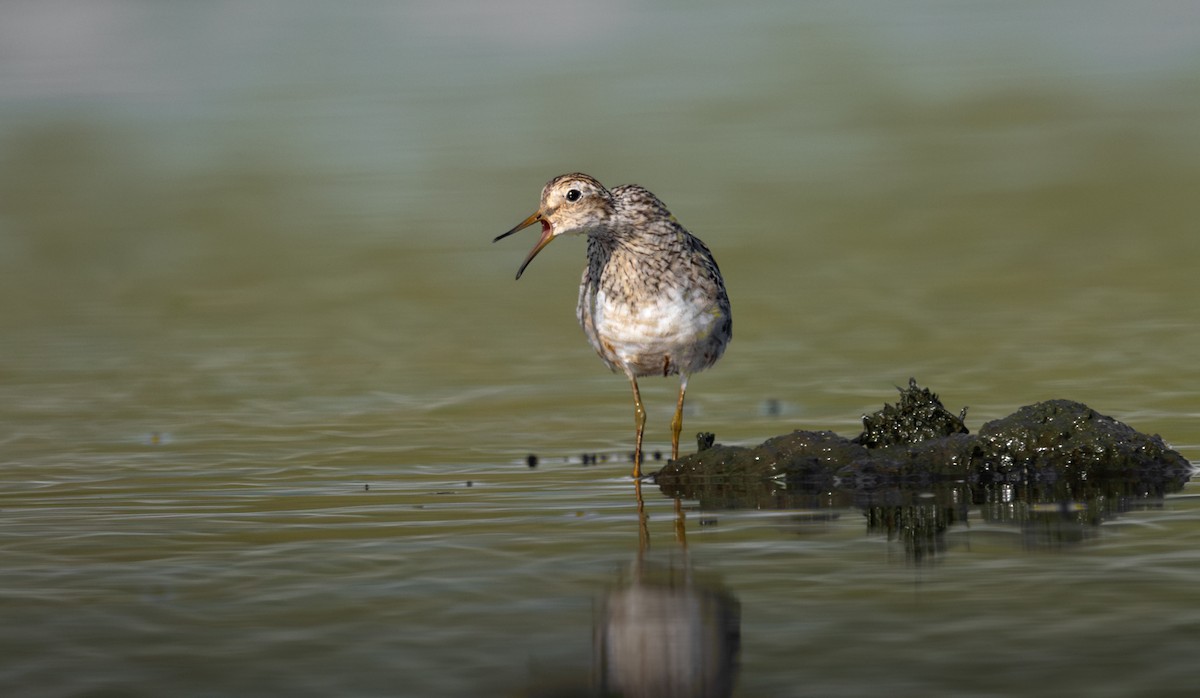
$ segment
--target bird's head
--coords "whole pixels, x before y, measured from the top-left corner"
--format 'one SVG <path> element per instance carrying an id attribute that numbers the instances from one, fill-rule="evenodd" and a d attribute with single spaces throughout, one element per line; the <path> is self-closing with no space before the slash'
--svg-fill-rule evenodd
<path id="1" fill-rule="evenodd" d="M 548 182 L 543 189 L 539 209 L 513 228 L 493 240 L 498 241 L 538 222 L 542 224 L 542 233 L 539 240 L 524 260 L 516 275 L 518 280 L 532 259 L 557 236 L 567 234 L 587 234 L 602 231 L 608 225 L 614 210 L 614 200 L 612 194 L 593 177 L 580 173 L 571 173 L 558 176 Z"/>

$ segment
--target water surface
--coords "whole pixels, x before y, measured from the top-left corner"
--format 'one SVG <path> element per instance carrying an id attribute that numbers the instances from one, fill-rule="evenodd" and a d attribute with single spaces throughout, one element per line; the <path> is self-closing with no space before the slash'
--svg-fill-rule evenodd
<path id="1" fill-rule="evenodd" d="M 1054 525 L 1049 533 L 987 519 L 978 505 L 943 533 L 937 551 L 915 560 L 903 537 L 872 529 L 862 508 L 831 497 L 782 510 L 706 509 L 644 487 L 644 529 L 626 459 L 633 431 L 628 385 L 594 358 L 572 316 L 584 241 L 557 241 L 514 283 L 533 236 L 489 242 L 532 211 L 544 181 L 571 169 L 651 188 L 715 251 L 732 297 L 736 336 L 721 364 L 691 381 L 684 433 L 713 430 L 724 443 L 753 443 L 797 427 L 852 433 L 912 375 L 978 425 L 1040 399 L 1070 398 L 1167 440 L 1194 463 L 1199 458 L 1200 314 L 1196 309 L 1200 167 L 1197 13 L 1184 3 L 1009 3 L 995 7 L 883 2 L 590 8 L 528 1 L 506 10 L 468 1 L 421 6 L 266 3 L 152 7 L 116 2 L 12 3 L 0 12 L 0 578 L 0 685 L 6 695 L 574 695 L 599 681 L 604 632 L 621 638 L 621 600 L 676 589 L 658 608 L 699 608 L 738 631 L 705 647 L 732 648 L 735 695 L 1186 695 L 1199 645 L 1200 513 L 1195 485 L 1161 499 L 1130 501 L 1097 526 Z M 645 380 L 649 450 L 664 450 L 676 383 Z"/>

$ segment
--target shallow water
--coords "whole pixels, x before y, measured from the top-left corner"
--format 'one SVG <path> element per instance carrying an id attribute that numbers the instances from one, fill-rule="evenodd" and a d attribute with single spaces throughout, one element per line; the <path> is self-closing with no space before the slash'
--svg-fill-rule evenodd
<path id="1" fill-rule="evenodd" d="M 585 170 L 612 184 L 635 181 L 653 189 L 716 253 L 732 297 L 736 336 L 720 365 L 691 379 L 685 432 L 714 431 L 723 443 L 753 443 L 796 427 L 856 433 L 859 415 L 877 408 L 914 375 L 972 427 L 1039 400 L 1068 397 L 1165 439 L 1194 463 L 1200 458 L 1200 315 L 1197 306 L 1200 62 L 1196 11 L 1168 2 L 1131 13 L 1121 3 L 947 7 L 921 2 L 902 15 L 887 3 L 605 10 L 527 2 L 509 14 L 467 1 L 433 7 L 244 5 L 153 8 L 120 2 L 8 4 L 0 15 L 0 557 L 0 689 L 6 695 L 577 695 L 598 683 L 643 680 L 620 651 L 642 641 L 652 657 L 673 627 L 737 695 L 1173 695 L 1190 695 L 1200 635 L 1200 489 L 1124 503 L 1098 526 L 1051 518 L 1001 524 L 975 504 L 918 557 L 903 534 L 870 529 L 863 509 L 831 496 L 771 511 L 701 507 L 643 486 L 644 528 L 627 468 L 633 423 L 627 385 L 594 357 L 572 319 L 583 241 L 557 241 L 514 283 L 533 234 L 489 242 L 533 210 L 542 182 L 561 171 Z M 676 383 L 645 380 L 649 450 L 664 450 Z"/>

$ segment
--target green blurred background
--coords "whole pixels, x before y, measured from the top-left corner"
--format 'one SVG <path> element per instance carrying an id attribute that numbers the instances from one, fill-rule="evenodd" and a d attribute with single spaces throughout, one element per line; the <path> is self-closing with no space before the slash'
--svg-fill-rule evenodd
<path id="1" fill-rule="evenodd" d="M 583 549 L 589 575 L 629 552 L 626 518 L 595 525 L 615 538 L 539 538 L 562 515 L 631 505 L 619 481 L 627 465 L 570 471 L 581 453 L 626 453 L 633 435 L 628 385 L 594 357 L 572 317 L 584 241 L 557 241 L 514 283 L 534 233 L 490 243 L 535 208 L 543 182 L 567 170 L 651 188 L 717 255 L 732 298 L 736 335 L 723 361 L 691 382 L 684 432 L 715 431 L 722 442 L 754 442 L 797 427 L 856 433 L 859 414 L 875 409 L 912 375 L 978 424 L 1040 399 L 1071 398 L 1166 439 L 1192 460 L 1199 458 L 1200 316 L 1195 279 L 1200 259 L 1200 6 L 1193 2 L 544 2 L 164 2 L 11 0 L 0 6 L 0 468 L 10 631 L 3 644 L 29 658 L 0 675 L 12 687 L 36 681 L 67 694 L 98 673 L 110 688 L 136 674 L 158 693 L 178 691 L 215 645 L 236 658 L 238 646 L 202 619 L 216 612 L 257 648 L 218 690 L 293 693 L 286 662 L 296 649 L 272 635 L 292 612 L 310 613 L 314 657 L 332 642 L 371 637 L 393 663 L 398 642 L 414 668 L 439 665 L 471 683 L 507 656 L 465 634 L 475 615 L 422 611 L 448 578 L 459 592 L 520 605 L 534 575 L 578 594 L 560 568 Z M 422 643 L 367 632 L 374 611 L 326 597 L 330 587 L 397 605 L 381 618 L 422 632 Z M 741 561 L 743 604 L 786 608 L 768 561 Z M 645 380 L 650 448 L 664 448 L 676 383 Z M 497 485 L 458 508 L 422 507 L 448 481 Z M 149 598 L 208 602 L 168 621 L 144 605 Z M 554 621 L 501 615 L 481 622 L 536 635 Z M 146 677 L 135 659 L 156 651 L 172 656 L 177 672 Z M 763 691 L 778 657 L 748 651 L 743 660 Z M 366 682 L 378 668 L 362 656 L 330 661 Z M 530 480 L 523 459 L 537 453 L 561 481 Z M 507 543 L 478 538 L 468 520 L 494 527 Z M 862 695 L 850 657 L 845 658 L 848 693 Z M 367 481 L 383 500 L 348 498 Z M 979 672 L 942 667 L 949 683 Z M 248 608 L 273 608 L 280 616 L 240 615 Z M 518 546 L 489 563 L 492 545 Z M 829 559 L 831 580 L 849 572 Z M 371 682 L 342 693 L 377 693 Z"/>

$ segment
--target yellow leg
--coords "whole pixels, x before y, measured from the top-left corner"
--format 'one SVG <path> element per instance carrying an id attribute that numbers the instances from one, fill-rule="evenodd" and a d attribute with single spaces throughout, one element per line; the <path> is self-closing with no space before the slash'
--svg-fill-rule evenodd
<path id="1" fill-rule="evenodd" d="M 640 466 L 642 454 L 642 447 L 646 414 L 636 379 L 636 377 L 630 375 L 630 379 L 633 391 L 635 403 L 635 414 L 636 434 L 634 458 L 634 467 L 632 476 L 636 479 L 641 477 L 641 471 Z"/>
<path id="2" fill-rule="evenodd" d="M 671 423 L 672 437 L 672 460 L 678 459 L 679 443 L 680 432 L 682 428 L 683 414 L 682 416 L 685 395 L 688 379 L 686 374 L 681 374 L 681 384 L 675 414 Z"/>

